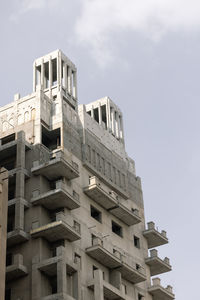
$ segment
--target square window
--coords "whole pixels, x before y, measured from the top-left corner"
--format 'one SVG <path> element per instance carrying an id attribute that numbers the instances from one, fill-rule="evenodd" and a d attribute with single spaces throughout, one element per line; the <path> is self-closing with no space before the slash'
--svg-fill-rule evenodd
<path id="1" fill-rule="evenodd" d="M 139 249 L 140 249 L 140 239 L 136 236 L 134 236 L 134 246 Z"/>
<path id="2" fill-rule="evenodd" d="M 122 228 L 121 226 L 113 221 L 112 222 L 112 230 L 113 232 L 121 237 L 123 237 Z"/>
<path id="3" fill-rule="evenodd" d="M 96 220 L 101 223 L 102 221 L 102 214 L 99 210 L 92 206 L 90 207 L 91 209 L 91 217 L 92 217 Z"/>

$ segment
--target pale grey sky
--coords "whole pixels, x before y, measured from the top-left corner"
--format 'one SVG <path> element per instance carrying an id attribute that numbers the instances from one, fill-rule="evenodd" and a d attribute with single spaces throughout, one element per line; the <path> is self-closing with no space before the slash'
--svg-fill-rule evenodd
<path id="1" fill-rule="evenodd" d="M 195 0 L 34 0 L 10 0 L 1 2 L 0 17 L 1 55 L 0 54 L 1 105 L 11 102 L 15 93 L 20 92 L 22 96 L 32 92 L 32 64 L 34 59 L 56 49 L 60 48 L 78 67 L 78 85 L 79 103 L 87 103 L 107 95 L 122 108 L 124 116 L 124 124 L 126 135 L 126 148 L 128 153 L 136 162 L 137 175 L 142 178 L 146 216 L 147 221 L 153 220 L 160 229 L 166 229 L 170 240 L 170 244 L 158 248 L 160 257 L 168 256 L 173 266 L 173 272 L 161 275 L 162 285 L 173 284 L 177 300 L 198 299 L 200 241 L 198 240 L 200 200 L 200 132 L 200 98 L 200 2 Z"/>

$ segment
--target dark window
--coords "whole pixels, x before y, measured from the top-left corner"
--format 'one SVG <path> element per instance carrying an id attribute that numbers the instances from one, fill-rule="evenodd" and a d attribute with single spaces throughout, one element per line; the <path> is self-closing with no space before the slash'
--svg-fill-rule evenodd
<path id="1" fill-rule="evenodd" d="M 144 299 L 143 296 L 144 295 L 138 294 L 138 300 L 143 300 Z"/>
<path id="2" fill-rule="evenodd" d="M 91 111 L 86 112 L 91 116 Z"/>
<path id="3" fill-rule="evenodd" d="M 140 239 L 136 236 L 134 236 L 134 246 L 139 249 L 140 249 Z"/>
<path id="4" fill-rule="evenodd" d="M 93 277 L 94 279 L 94 274 L 95 270 L 99 269 L 97 267 L 93 265 Z"/>
<path id="5" fill-rule="evenodd" d="M 10 134 L 12 135 L 9 135 L 1 139 L 1 145 L 4 145 L 15 140 L 15 134 Z"/>
<path id="6" fill-rule="evenodd" d="M 106 109 L 106 105 L 102 105 L 104 106 L 101 106 L 102 120 L 104 122 L 105 126 L 106 129 L 107 127 L 107 118 Z"/>
<path id="7" fill-rule="evenodd" d="M 12 253 L 8 253 L 6 256 L 6 266 L 8 266 L 12 265 Z"/>
<path id="8" fill-rule="evenodd" d="M 11 289 L 6 289 L 5 292 L 5 300 L 11 300 Z"/>
<path id="9" fill-rule="evenodd" d="M 112 222 L 112 230 L 113 232 L 121 237 L 123 236 L 122 231 L 122 227 L 113 221 Z"/>
<path id="10" fill-rule="evenodd" d="M 97 209 L 95 207 L 91 206 L 91 216 L 96 220 L 99 222 L 103 221 L 102 220 L 102 216 L 101 212 Z"/>
<path id="11" fill-rule="evenodd" d="M 99 124 L 99 113 L 98 108 L 95 108 L 94 111 L 94 118 Z"/>

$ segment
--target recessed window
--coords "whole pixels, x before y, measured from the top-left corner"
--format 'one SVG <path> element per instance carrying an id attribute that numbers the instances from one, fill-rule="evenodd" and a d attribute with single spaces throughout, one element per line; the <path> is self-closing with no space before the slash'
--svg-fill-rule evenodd
<path id="1" fill-rule="evenodd" d="M 92 269 L 93 273 L 93 277 L 94 279 L 94 274 L 95 270 L 99 270 L 98 269 L 97 267 L 93 265 L 93 271 Z"/>
<path id="2" fill-rule="evenodd" d="M 5 300 L 11 300 L 11 289 L 6 289 L 5 292 Z"/>
<path id="3" fill-rule="evenodd" d="M 123 236 L 122 227 L 118 224 L 113 221 L 112 222 L 112 230 L 113 232 L 121 237 Z"/>
<path id="4" fill-rule="evenodd" d="M 101 223 L 102 221 L 102 214 L 99 210 L 92 206 L 91 207 L 91 216 L 96 220 Z"/>
<path id="5" fill-rule="evenodd" d="M 134 236 L 134 246 L 139 249 L 140 249 L 140 239 L 136 236 Z"/>
<path id="6" fill-rule="evenodd" d="M 143 300 L 144 298 L 144 296 L 140 294 L 138 294 L 138 300 Z"/>

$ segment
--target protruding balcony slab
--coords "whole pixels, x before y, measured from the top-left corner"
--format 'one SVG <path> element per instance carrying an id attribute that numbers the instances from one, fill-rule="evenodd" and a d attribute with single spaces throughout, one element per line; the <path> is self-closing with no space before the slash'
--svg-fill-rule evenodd
<path id="1" fill-rule="evenodd" d="M 84 191 L 87 195 L 101 206 L 105 208 L 106 209 L 110 209 L 114 207 L 118 204 L 117 197 L 115 193 L 111 191 L 110 190 L 105 184 L 100 181 L 97 177 L 94 176 L 90 178 L 90 181 L 88 186 L 84 188 Z"/>
<path id="2" fill-rule="evenodd" d="M 172 287 L 171 286 L 167 286 L 167 288 L 162 287 L 160 284 L 160 279 L 158 278 L 154 278 L 153 280 L 153 284 L 148 290 L 149 293 L 153 296 L 153 300 L 171 300 L 175 299 L 175 296 L 172 291 Z"/>
<path id="3" fill-rule="evenodd" d="M 61 177 L 65 177 L 70 180 L 79 177 L 79 173 L 77 164 L 72 161 L 69 161 L 65 159 L 64 155 L 60 154 L 62 153 L 57 153 L 56 157 L 52 159 L 45 163 L 39 165 L 39 162 L 34 162 L 34 166 L 31 170 L 34 175 L 42 175 L 46 177 L 47 179 L 51 180 L 55 180 Z"/>
<path id="4" fill-rule="evenodd" d="M 152 248 L 163 245 L 168 243 L 168 239 L 164 230 L 160 233 L 159 231 L 155 229 L 155 225 L 154 222 L 150 222 L 146 225 L 148 225 L 148 228 L 144 231 L 143 232 L 144 237 L 146 238 L 148 243 L 148 247 L 149 249 Z"/>
<path id="5" fill-rule="evenodd" d="M 157 250 L 156 249 L 152 249 L 150 252 L 150 257 L 146 258 L 145 260 L 146 264 L 150 267 L 150 271 L 151 275 L 152 276 L 160 274 L 171 271 L 171 266 L 167 257 L 163 260 L 159 258 L 157 254 Z"/>
<path id="6" fill-rule="evenodd" d="M 13 231 L 11 231 L 7 233 L 7 246 L 10 247 L 15 245 L 18 244 L 25 242 L 29 240 L 29 235 L 24 231 L 20 229 L 16 229 Z"/>
<path id="7" fill-rule="evenodd" d="M 67 224 L 63 217 L 59 218 L 57 216 L 57 220 L 48 224 L 44 225 L 32 230 L 30 232 L 33 238 L 43 237 L 44 238 L 51 242 L 57 241 L 63 239 L 69 240 L 71 242 L 78 240 L 81 238 L 80 231 L 80 226 L 79 228 L 74 226 L 72 227 L 71 225 Z"/>
<path id="8" fill-rule="evenodd" d="M 128 281 L 129 281 L 134 284 L 142 282 L 146 280 L 146 276 L 143 269 L 135 264 L 129 264 L 125 262 L 124 261 L 122 265 L 119 269 L 122 275 L 122 277 Z"/>
<path id="9" fill-rule="evenodd" d="M 132 211 L 123 205 L 124 204 L 119 203 L 116 207 L 109 209 L 110 213 L 117 217 L 119 219 L 123 222 L 129 226 L 134 225 L 141 222 L 141 218 L 140 218 L 138 210 Z"/>
<path id="10" fill-rule="evenodd" d="M 12 135 L 5 137 L 2 140 L 3 144 L 0 145 L 0 160 L 3 160 L 11 157 L 16 156 L 17 146 L 17 141 L 15 135 L 16 134 L 12 134 Z M 25 150 L 29 150 L 30 149 L 30 145 L 26 142 L 25 143 Z M 6 139 L 8 139 L 8 142 L 6 142 Z"/>
<path id="11" fill-rule="evenodd" d="M 19 278 L 27 275 L 28 273 L 27 269 L 23 264 L 23 256 L 18 254 L 14 256 L 14 261 L 12 265 L 6 267 L 6 281 L 15 280 Z"/>
<path id="12" fill-rule="evenodd" d="M 104 280 L 103 281 L 103 288 L 104 296 L 106 299 L 113 300 L 124 300 L 126 299 L 122 292 L 118 289 L 109 283 Z M 89 282 L 88 287 L 89 288 L 92 290 L 94 290 L 95 284 L 94 285 L 94 280 L 93 280 Z"/>
<path id="13" fill-rule="evenodd" d="M 92 246 L 87 248 L 86 251 L 87 254 L 91 257 L 98 261 L 102 264 L 111 269 L 113 269 L 121 266 L 121 261 L 120 257 L 112 253 L 104 247 L 102 240 L 98 238 L 95 238 L 95 240 L 93 240 L 93 244 Z"/>
<path id="14" fill-rule="evenodd" d="M 63 293 L 57 293 L 55 294 L 49 295 L 45 297 L 41 298 L 41 300 L 77 300 L 72 297 Z"/>
<path id="15" fill-rule="evenodd" d="M 54 210 L 58 208 L 65 207 L 71 210 L 80 207 L 79 196 L 74 190 L 72 195 L 67 191 L 63 183 L 60 187 L 56 187 L 56 189 L 52 190 L 32 198 L 30 202 L 34 205 L 41 205 L 50 210 Z"/>

